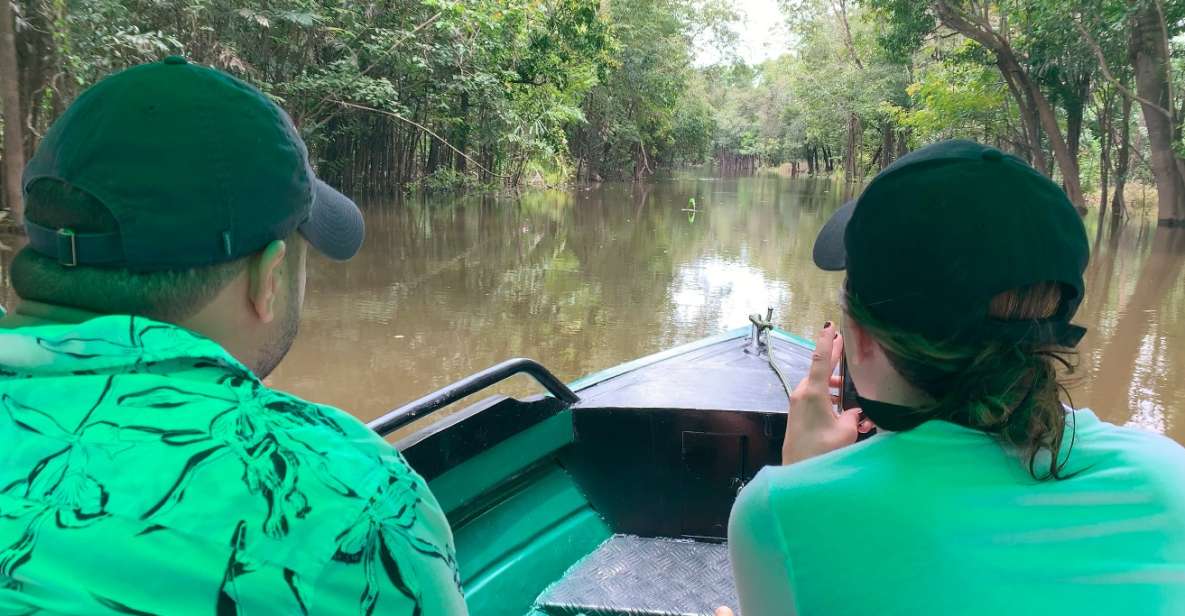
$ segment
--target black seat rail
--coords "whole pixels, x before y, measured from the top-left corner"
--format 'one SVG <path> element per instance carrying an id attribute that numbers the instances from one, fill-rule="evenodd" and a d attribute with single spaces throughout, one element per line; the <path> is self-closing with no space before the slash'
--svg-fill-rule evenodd
<path id="1" fill-rule="evenodd" d="M 368 423 L 368 427 L 380 435 L 385 436 L 481 390 L 520 374 L 528 374 L 554 397 L 567 404 L 573 404 L 579 401 L 579 397 L 543 365 L 529 358 L 513 358 L 476 373 L 398 408 Z"/>

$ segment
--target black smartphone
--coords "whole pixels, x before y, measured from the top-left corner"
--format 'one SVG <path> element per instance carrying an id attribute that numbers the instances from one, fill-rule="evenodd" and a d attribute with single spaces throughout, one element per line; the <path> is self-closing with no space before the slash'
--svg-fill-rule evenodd
<path id="1" fill-rule="evenodd" d="M 845 356 L 841 361 L 840 369 L 841 383 L 839 398 L 841 410 L 845 410 L 859 406 L 856 389 L 853 382 L 850 377 Z"/>

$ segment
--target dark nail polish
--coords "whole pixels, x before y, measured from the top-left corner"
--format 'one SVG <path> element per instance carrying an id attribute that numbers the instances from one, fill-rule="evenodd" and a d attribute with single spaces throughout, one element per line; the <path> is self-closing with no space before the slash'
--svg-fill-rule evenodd
<path id="1" fill-rule="evenodd" d="M 832 322 L 828 320 L 829 321 L 825 321 L 824 328 L 825 329 L 829 328 L 832 326 Z"/>

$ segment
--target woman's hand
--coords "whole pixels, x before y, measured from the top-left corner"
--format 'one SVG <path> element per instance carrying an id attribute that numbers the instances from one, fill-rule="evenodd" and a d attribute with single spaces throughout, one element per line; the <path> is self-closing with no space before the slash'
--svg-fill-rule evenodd
<path id="1" fill-rule="evenodd" d="M 868 432 L 869 424 L 862 425 L 862 415 L 859 409 L 851 409 L 837 414 L 835 400 L 828 388 L 838 384 L 833 374 L 843 355 L 843 340 L 829 320 L 817 337 L 810 367 L 807 375 L 792 392 L 787 422 L 787 429 L 782 451 L 783 463 L 790 464 L 855 443 L 860 432 Z"/>

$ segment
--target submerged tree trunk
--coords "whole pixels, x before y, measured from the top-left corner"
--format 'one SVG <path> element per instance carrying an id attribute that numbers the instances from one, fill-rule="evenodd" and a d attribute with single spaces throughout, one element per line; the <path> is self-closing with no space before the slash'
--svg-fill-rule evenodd
<path id="1" fill-rule="evenodd" d="M 1100 141 L 1100 165 L 1099 228 L 1102 229 L 1102 221 L 1106 212 L 1109 193 L 1109 177 L 1111 165 L 1111 152 L 1113 145 L 1113 129 L 1111 125 L 1114 105 L 1114 93 L 1103 94 L 1098 114 Z"/>
<path id="2" fill-rule="evenodd" d="M 1179 121 L 1174 116 L 1169 61 L 1163 26 L 1159 12 L 1153 2 L 1132 0 L 1130 49 L 1136 84 L 1150 145 L 1150 166 L 1154 176 L 1158 195 L 1158 221 L 1165 226 L 1185 225 L 1185 162 L 1176 155 L 1173 146 L 1179 136 Z"/>
<path id="3" fill-rule="evenodd" d="M 1131 157 L 1131 147 L 1130 130 L 1132 106 L 1132 100 L 1124 95 L 1122 103 L 1121 123 L 1117 140 L 1118 146 L 1115 174 L 1115 186 L 1112 198 L 1112 217 L 1118 219 L 1126 216 L 1125 186 Z"/>
<path id="4" fill-rule="evenodd" d="M 0 0 L 0 110 L 4 115 L 4 167 L 3 171 L 5 202 L 12 214 L 13 222 L 19 225 L 23 220 L 23 202 L 21 186 L 21 177 L 24 165 L 23 113 L 21 105 L 17 63 L 14 18 L 9 0 Z"/>

